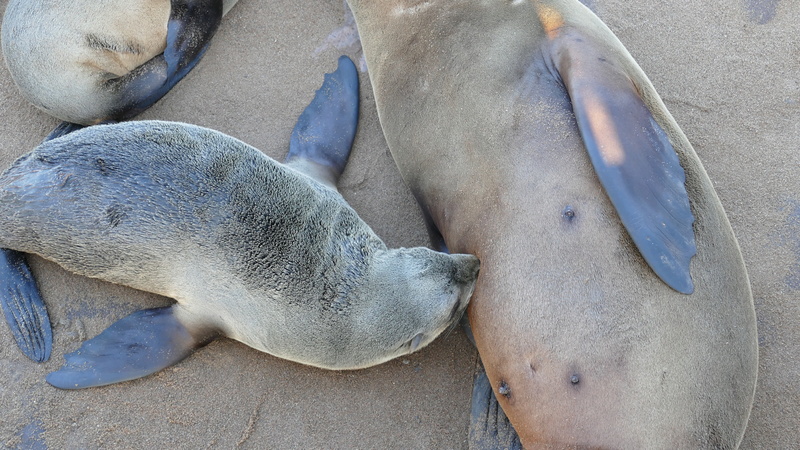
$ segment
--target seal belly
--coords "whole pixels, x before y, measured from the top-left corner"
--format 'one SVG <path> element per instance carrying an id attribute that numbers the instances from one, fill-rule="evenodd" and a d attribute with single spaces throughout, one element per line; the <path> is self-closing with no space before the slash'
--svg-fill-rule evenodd
<path id="1" fill-rule="evenodd" d="M 449 247 L 460 252 L 463 242 L 478 253 L 484 264 L 468 314 L 482 360 L 503 408 L 519 432 L 523 442 L 580 443 L 604 444 L 614 447 L 624 444 L 613 435 L 626 420 L 625 400 L 629 385 L 625 367 L 630 354 L 647 341 L 647 322 L 634 325 L 619 323 L 619 317 L 628 314 L 639 318 L 646 307 L 638 301 L 627 301 L 615 280 L 624 279 L 627 272 L 649 276 L 601 190 L 577 135 L 570 130 L 574 123 L 562 108 L 545 106 L 547 135 L 564 137 L 545 143 L 520 145 L 510 142 L 507 151 L 520 164 L 510 170 L 494 206 L 481 205 L 492 212 L 481 225 L 464 231 Z M 491 240 L 479 236 L 471 229 L 481 229 Z M 460 222 L 456 213 L 447 227 Z M 535 127 L 520 127 L 540 136 Z M 657 286 L 659 280 L 653 279 L 648 282 Z"/>
<path id="2" fill-rule="evenodd" d="M 748 414 L 755 373 L 744 376 L 756 359 L 754 320 L 747 279 L 735 241 L 720 206 L 699 198 L 695 203 L 698 254 L 692 263 L 697 288 L 692 296 L 681 295 L 662 282 L 646 264 L 601 186 L 579 136 L 566 94 L 559 85 L 544 83 L 531 94 L 518 98 L 525 114 L 509 114 L 509 122 L 500 126 L 516 131 L 501 142 L 502 153 L 484 147 L 485 160 L 474 166 L 502 168 L 505 177 L 488 180 L 488 173 L 460 182 L 463 191 L 473 193 L 465 200 L 438 195 L 432 209 L 451 251 L 476 253 L 483 263 L 468 314 L 479 352 L 499 402 L 527 447 L 539 444 L 580 445 L 616 448 L 670 447 L 708 447 L 737 441 Z M 686 174 L 695 196 L 709 197 L 714 194 L 696 171 Z"/>
<path id="3" fill-rule="evenodd" d="M 747 417 L 755 376 L 741 377 L 754 362 L 757 349 L 745 331 L 751 326 L 746 319 L 753 317 L 749 305 L 742 301 L 743 281 L 732 280 L 732 287 L 698 283 L 698 292 L 688 297 L 675 294 L 642 268 L 616 229 L 610 228 L 608 238 L 592 233 L 558 240 L 564 245 L 552 252 L 514 240 L 498 253 L 482 253 L 483 267 L 468 314 L 484 366 L 502 406 L 526 446 L 541 444 L 585 445 L 618 448 L 670 447 L 699 448 L 737 441 Z M 616 276 L 618 268 L 641 272 L 641 276 Z M 719 310 L 728 311 L 734 319 L 720 317 Z M 616 267 L 604 264 L 607 259 L 618 262 Z M 709 266 L 721 266 L 721 261 L 708 261 Z M 532 227 L 531 235 L 543 230 Z M 551 263 L 564 260 L 564 266 Z"/>

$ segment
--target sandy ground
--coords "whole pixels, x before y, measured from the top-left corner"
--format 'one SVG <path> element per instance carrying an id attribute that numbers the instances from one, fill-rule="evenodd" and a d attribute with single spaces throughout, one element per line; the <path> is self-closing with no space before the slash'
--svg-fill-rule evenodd
<path id="1" fill-rule="evenodd" d="M 472 378 L 477 356 L 459 329 L 422 351 L 371 369 L 349 372 L 332 372 L 310 368 L 262 354 L 230 340 L 218 340 L 176 366 L 147 378 L 118 385 L 75 392 L 58 391 L 45 383 L 44 375 L 62 365 L 61 357 L 120 318 L 138 309 L 169 304 L 168 299 L 73 275 L 35 256 L 31 262 L 50 310 L 55 336 L 53 358 L 37 366 L 19 352 L 4 325 L 0 332 L 0 448 L 143 448 L 152 447 L 211 448 L 465 448 Z M 796 449 L 800 436 L 800 186 L 800 5 L 786 0 L 686 0 L 681 2 L 605 0 L 586 1 L 620 38 L 647 73 L 704 162 L 739 239 L 751 279 L 759 325 L 760 371 L 755 403 L 743 449 Z M 314 54 L 330 32 L 344 23 L 341 0 L 316 0 L 312 2 L 242 0 L 225 19 L 206 57 L 184 81 L 140 118 L 182 121 L 214 128 L 248 142 L 279 160 L 285 155 L 292 125 L 322 81 L 322 73 L 333 70 L 339 51 L 333 48 Z M 361 120 L 355 148 L 340 187 L 348 201 L 390 246 L 427 245 L 427 239 L 417 207 L 394 167 L 381 133 L 367 77 L 363 74 Z M 0 169 L 33 147 L 58 123 L 22 100 L 3 65 L 0 72 Z"/>

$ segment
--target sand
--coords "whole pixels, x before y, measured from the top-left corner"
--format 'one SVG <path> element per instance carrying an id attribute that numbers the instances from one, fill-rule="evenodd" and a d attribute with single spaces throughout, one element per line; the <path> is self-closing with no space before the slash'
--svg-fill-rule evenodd
<path id="1" fill-rule="evenodd" d="M 445 449 L 466 447 L 471 384 L 477 355 L 459 329 L 420 352 L 371 369 L 348 372 L 323 371 L 274 358 L 227 339 L 215 341 L 176 366 L 140 380 L 107 387 L 71 392 L 56 390 L 45 383 L 44 376 L 62 365 L 62 355 L 134 310 L 169 304 L 171 300 L 70 274 L 54 264 L 32 256 L 32 265 L 49 307 L 55 335 L 53 358 L 39 366 L 26 359 L 17 349 L 7 328 L 0 326 L 0 448 L 366 448 Z M 682 2 L 595 0 L 587 2 L 620 38 L 647 73 L 704 162 L 739 239 L 751 279 L 759 326 L 760 368 L 756 400 L 742 449 L 793 448 L 800 438 L 800 191 L 800 6 L 785 0 L 687 0 Z M 279 159 L 285 155 L 293 123 L 321 83 L 323 72 L 334 70 L 339 49 L 316 50 L 330 33 L 345 22 L 342 0 L 316 0 L 312 2 L 241 0 L 225 19 L 206 56 L 190 75 L 140 118 L 183 121 L 213 128 L 238 138 Z M 361 121 L 353 154 L 340 185 L 344 197 L 390 246 L 427 245 L 427 238 L 419 211 L 393 164 L 381 132 L 366 73 L 362 75 Z M 0 69 L 0 170 L 38 143 L 58 122 L 29 105 L 18 93 L 3 65 Z M 357 46 L 344 49 L 357 59 Z"/>

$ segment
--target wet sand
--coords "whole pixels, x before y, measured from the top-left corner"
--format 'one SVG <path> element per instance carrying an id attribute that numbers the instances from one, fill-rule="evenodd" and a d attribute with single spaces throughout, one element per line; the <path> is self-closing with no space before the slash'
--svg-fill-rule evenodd
<path id="1" fill-rule="evenodd" d="M 136 310 L 169 304 L 171 300 L 71 274 L 54 264 L 32 256 L 32 265 L 49 307 L 55 336 L 52 360 L 38 366 L 19 353 L 5 325 L 0 332 L 0 448 L 138 448 L 171 446 L 185 448 L 466 448 L 472 378 L 477 356 L 459 329 L 419 352 L 368 370 L 333 372 L 306 367 L 266 355 L 227 339 L 216 341 L 177 365 L 147 378 L 113 386 L 72 392 L 56 390 L 45 383 L 44 376 L 62 365 L 62 354 L 73 350 L 116 320 Z M 756 400 L 742 449 L 793 448 L 800 438 L 800 195 L 800 6 L 784 0 L 690 1 L 683 2 L 590 0 L 586 1 L 620 38 L 647 73 L 704 162 L 739 239 L 751 279 L 759 325 L 760 369 Z M 139 118 L 181 121 L 214 128 L 240 139 L 279 159 L 285 155 L 293 123 L 322 81 L 323 72 L 334 70 L 339 49 L 316 50 L 331 32 L 345 22 L 341 0 L 319 0 L 311 2 L 240 0 L 224 21 L 203 61 L 175 89 Z M 339 187 L 344 197 L 390 246 L 427 245 L 427 236 L 417 207 L 399 176 L 383 139 L 366 73 L 362 75 L 361 120 L 353 154 Z M 0 69 L 0 165 L 2 169 L 40 142 L 58 122 L 29 105 L 17 92 L 4 65 Z M 344 49 L 357 59 L 356 48 Z"/>

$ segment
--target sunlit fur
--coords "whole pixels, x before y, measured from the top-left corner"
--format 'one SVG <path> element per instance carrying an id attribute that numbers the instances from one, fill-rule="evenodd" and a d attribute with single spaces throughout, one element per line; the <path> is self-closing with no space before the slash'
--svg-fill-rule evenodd
<path id="1" fill-rule="evenodd" d="M 19 159 L 0 178 L 0 247 L 38 254 L 76 273 L 171 297 L 178 301 L 177 318 L 189 330 L 214 330 L 262 351 L 298 362 L 330 369 L 354 369 L 374 365 L 424 346 L 460 317 L 473 290 L 479 264 L 475 256 L 442 254 L 425 248 L 388 249 L 335 190 L 304 174 L 277 162 L 253 148 L 224 134 L 191 125 L 162 122 L 130 122 L 90 127 L 46 143 Z M 418 346 L 410 345 L 418 334 Z"/>

